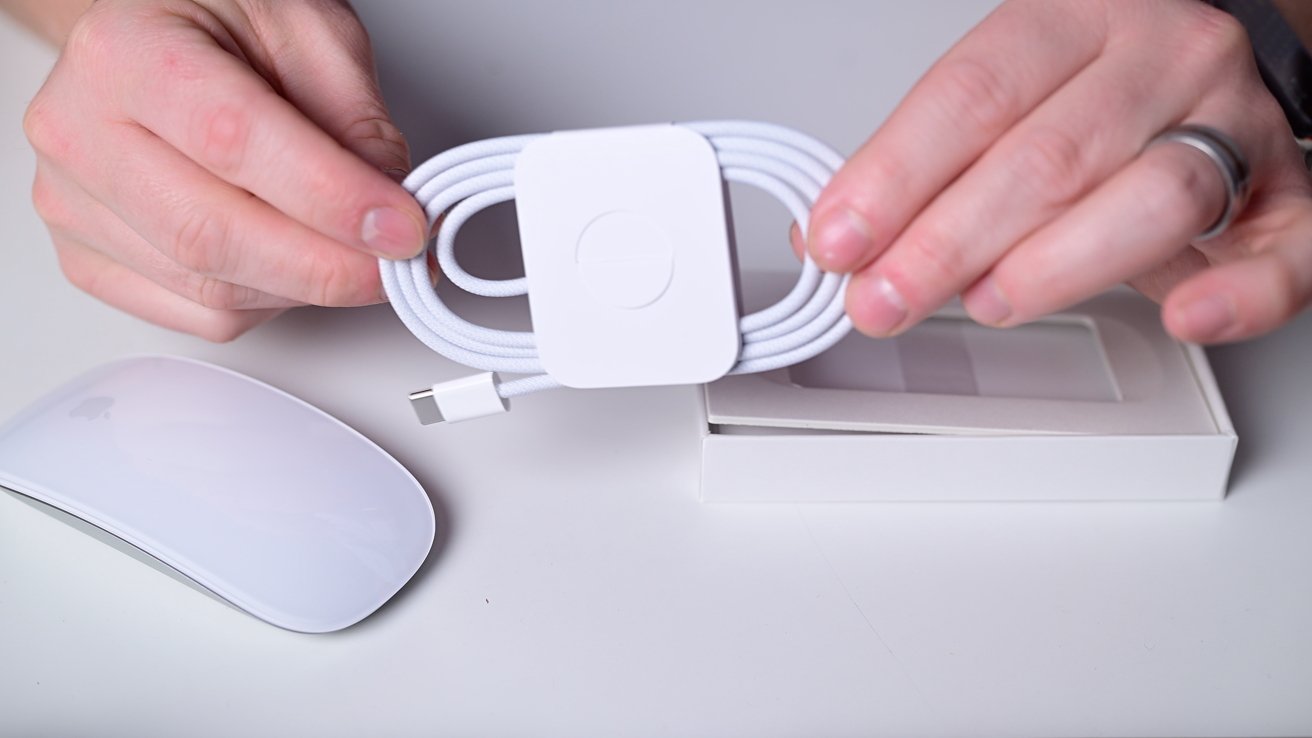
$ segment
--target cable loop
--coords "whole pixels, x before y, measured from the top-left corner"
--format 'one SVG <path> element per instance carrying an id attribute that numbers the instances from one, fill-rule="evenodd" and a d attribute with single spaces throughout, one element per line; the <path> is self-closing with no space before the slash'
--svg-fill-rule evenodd
<path id="1" fill-rule="evenodd" d="M 456 261 L 454 241 L 462 225 L 479 211 L 514 198 L 514 167 L 517 156 L 527 144 L 546 133 L 490 139 L 455 147 L 421 164 L 402 183 L 424 207 L 431 228 L 437 226 L 434 249 L 442 273 L 461 289 L 482 296 L 502 297 L 526 294 L 527 279 L 489 280 L 470 275 Z M 379 260 L 382 283 L 392 305 L 406 327 L 428 346 L 449 359 L 480 370 L 530 375 L 499 384 L 498 393 L 504 398 L 562 386 L 543 370 L 532 332 L 498 330 L 468 322 L 449 309 L 430 284 L 426 254 L 408 261 Z M 788 209 L 805 238 L 809 224 L 809 210 L 833 173 L 843 164 L 843 158 L 822 143 L 802 133 L 772 124 L 747 121 L 705 121 L 680 124 L 706 137 L 717 153 L 723 179 L 756 187 L 775 197 Z M 765 309 L 740 318 L 742 349 L 730 375 L 769 371 L 801 362 L 830 348 L 849 332 L 852 326 L 844 311 L 843 297 L 849 276 L 822 272 L 807 255 L 796 284 L 785 297 Z"/>

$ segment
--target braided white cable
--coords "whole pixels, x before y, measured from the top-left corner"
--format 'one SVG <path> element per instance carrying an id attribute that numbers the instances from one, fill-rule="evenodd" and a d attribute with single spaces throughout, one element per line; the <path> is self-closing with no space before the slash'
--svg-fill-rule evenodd
<path id="1" fill-rule="evenodd" d="M 415 169 L 402 183 L 424 207 L 431 227 L 441 219 L 433 246 L 442 275 L 464 291 L 483 296 L 505 297 L 527 294 L 527 279 L 486 280 L 467 273 L 456 260 L 454 246 L 458 231 L 470 217 L 487 207 L 514 199 L 514 167 L 518 153 L 540 134 L 491 139 L 459 146 L 434 157 Z M 425 254 L 406 261 L 379 260 L 382 282 L 393 307 L 407 328 L 430 348 L 452 360 L 480 370 L 530 375 L 500 384 L 497 391 L 503 399 L 561 385 L 543 370 L 532 332 L 497 330 L 462 320 L 446 306 L 431 285 Z M 780 200 L 806 236 L 811 205 L 843 160 L 837 153 L 809 136 L 777 125 L 744 121 L 712 121 L 680 124 L 706 137 L 716 152 L 724 180 L 758 187 Z M 795 287 L 772 306 L 740 318 L 741 352 L 729 374 L 757 373 L 785 367 L 815 356 L 841 340 L 852 328 L 842 305 L 848 276 L 824 273 L 807 256 Z"/>

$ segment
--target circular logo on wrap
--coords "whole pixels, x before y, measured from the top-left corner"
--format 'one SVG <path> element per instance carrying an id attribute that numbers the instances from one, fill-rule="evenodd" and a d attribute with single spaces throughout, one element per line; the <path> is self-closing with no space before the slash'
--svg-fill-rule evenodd
<path id="1" fill-rule="evenodd" d="M 590 294 L 603 304 L 626 309 L 636 309 L 652 304 L 663 295 L 671 283 L 674 266 L 674 251 L 669 236 L 657 222 L 642 214 L 626 211 L 611 211 L 598 216 L 586 226 L 577 241 L 576 259 L 580 278 Z"/>

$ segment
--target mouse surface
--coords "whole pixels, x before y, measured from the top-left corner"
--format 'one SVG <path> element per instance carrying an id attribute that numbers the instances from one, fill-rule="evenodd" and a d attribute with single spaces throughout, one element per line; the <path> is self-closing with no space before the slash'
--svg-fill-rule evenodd
<path id="1" fill-rule="evenodd" d="M 371 614 L 407 582 L 425 559 L 434 541 L 435 523 L 432 505 L 418 482 L 391 456 L 340 421 L 286 393 L 234 372 L 190 359 L 143 356 L 100 366 L 49 394 L 0 427 L 0 485 L 69 514 L 130 544 L 231 604 L 274 625 L 299 632 L 326 632 L 345 628 Z"/>

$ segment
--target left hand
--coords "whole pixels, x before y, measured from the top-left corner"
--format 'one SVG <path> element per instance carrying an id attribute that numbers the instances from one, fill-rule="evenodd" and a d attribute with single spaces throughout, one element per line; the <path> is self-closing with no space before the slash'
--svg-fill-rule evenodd
<path id="1" fill-rule="evenodd" d="M 1245 31 L 1231 17 L 1195 0 L 1102 1 L 1078 0 L 1011 0 L 983 21 L 930 70 L 876 133 L 837 174 L 813 208 L 808 250 L 823 269 L 855 273 L 847 292 L 847 308 L 857 329 L 878 337 L 903 332 L 959 293 L 971 317 L 987 325 L 1013 326 L 1068 306 L 1125 280 L 1162 302 L 1164 324 L 1179 339 L 1198 342 L 1234 341 L 1268 331 L 1289 320 L 1312 298 L 1312 185 L 1287 122 L 1257 74 Z M 1185 123 L 1212 126 L 1235 139 L 1252 169 L 1252 200 L 1223 234 L 1205 242 L 1190 242 L 1215 222 L 1225 203 L 1224 183 L 1215 165 L 1197 150 L 1171 143 L 1144 148 L 1162 130 Z"/>

